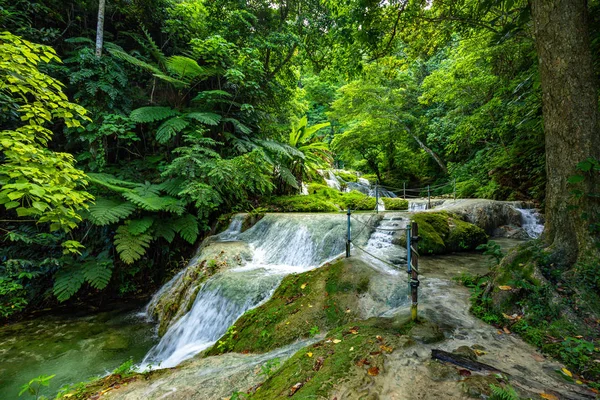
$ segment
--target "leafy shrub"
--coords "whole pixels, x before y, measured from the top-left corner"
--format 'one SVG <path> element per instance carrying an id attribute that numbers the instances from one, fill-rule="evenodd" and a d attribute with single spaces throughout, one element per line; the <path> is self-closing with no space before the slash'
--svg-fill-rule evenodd
<path id="1" fill-rule="evenodd" d="M 271 198 L 270 204 L 265 207 L 270 211 L 281 212 L 335 212 L 339 210 L 334 204 L 330 202 L 313 195 L 305 196 L 301 196 L 278 197 Z"/>
<path id="2" fill-rule="evenodd" d="M 354 173 L 346 171 L 336 171 L 335 174 L 336 176 L 346 182 L 357 182 L 358 180 L 358 176 Z"/>

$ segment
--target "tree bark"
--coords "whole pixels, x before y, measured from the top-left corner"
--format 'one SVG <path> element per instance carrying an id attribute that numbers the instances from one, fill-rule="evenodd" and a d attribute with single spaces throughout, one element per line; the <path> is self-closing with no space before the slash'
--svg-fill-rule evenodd
<path id="1" fill-rule="evenodd" d="M 588 10 L 586 0 L 532 0 L 531 4 L 542 89 L 546 156 L 547 187 L 546 192 L 546 226 L 543 238 L 552 250 L 563 256 L 566 262 L 573 263 L 593 249 L 593 240 L 586 221 L 581 218 L 582 212 L 592 216 L 600 211 L 599 201 L 588 196 L 581 201 L 580 208 L 570 212 L 568 208 L 572 201 L 567 179 L 576 173 L 576 164 L 588 157 L 600 158 L 600 137 L 598 129 L 598 113 L 597 90 L 593 68 L 588 27 Z M 584 183 L 586 193 L 598 192 L 598 180 L 592 177 Z"/>
<path id="2" fill-rule="evenodd" d="M 104 19 L 105 11 L 105 0 L 99 0 L 98 16 L 97 23 L 97 27 L 96 44 L 95 53 L 96 57 L 100 58 L 102 56 L 103 40 Z"/>

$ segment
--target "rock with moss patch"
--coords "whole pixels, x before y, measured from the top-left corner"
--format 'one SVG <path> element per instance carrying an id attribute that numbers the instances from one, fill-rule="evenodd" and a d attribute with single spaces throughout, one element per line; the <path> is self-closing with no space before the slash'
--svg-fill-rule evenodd
<path id="1" fill-rule="evenodd" d="M 443 254 L 451 252 L 474 250 L 479 245 L 487 242 L 487 235 L 482 229 L 468 222 L 463 221 L 457 216 L 443 211 L 441 212 L 425 212 L 413 214 L 411 220 L 419 224 L 419 249 L 421 254 Z"/>
<path id="2" fill-rule="evenodd" d="M 439 326 L 429 321 L 421 321 L 413 326 L 409 333 L 412 338 L 417 341 L 423 343 L 427 344 L 436 343 L 445 339 L 444 335 Z"/>

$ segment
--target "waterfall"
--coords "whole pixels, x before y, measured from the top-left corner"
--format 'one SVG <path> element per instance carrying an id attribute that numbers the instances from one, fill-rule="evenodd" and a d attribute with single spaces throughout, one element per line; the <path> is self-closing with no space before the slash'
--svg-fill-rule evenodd
<path id="1" fill-rule="evenodd" d="M 542 222 L 541 216 L 538 210 L 533 208 L 529 209 L 515 207 L 516 210 L 520 212 L 521 216 L 521 225 L 523 229 L 527 234 L 531 238 L 538 238 L 542 233 L 544 229 L 544 226 Z"/>
<path id="2" fill-rule="evenodd" d="M 407 253 L 405 247 L 394 244 L 394 239 L 405 235 L 405 229 L 410 220 L 396 214 L 390 214 L 384 216 L 377 225 L 374 232 L 371 234 L 365 247 L 366 252 L 366 256 L 372 264 L 380 267 L 388 273 L 397 273 L 397 270 L 392 270 L 385 264 L 378 259 L 384 260 L 388 263 L 398 266 L 406 263 L 406 259 Z M 369 255 L 369 253 L 377 256 L 377 259 Z"/>
<path id="3" fill-rule="evenodd" d="M 409 211 L 413 212 L 415 211 L 419 211 L 426 210 L 427 208 L 427 202 L 425 201 L 409 201 Z"/>
<path id="4" fill-rule="evenodd" d="M 242 243 L 253 252 L 251 260 L 238 267 L 216 273 L 196 290 L 189 290 L 185 296 L 195 296 L 193 302 L 189 297 L 190 309 L 170 326 L 158 344 L 149 351 L 142 363 L 142 367 L 172 367 L 213 345 L 244 312 L 259 305 L 268 299 L 285 276 L 291 273 L 303 272 L 319 266 L 344 252 L 346 237 L 346 216 L 342 214 L 287 215 L 279 214 L 268 214 L 253 227 L 240 234 L 242 216 L 234 217 L 228 229 L 220 235 L 196 255 L 195 259 L 199 260 L 204 252 L 223 253 L 219 249 Z M 183 270 L 156 294 L 148 306 L 148 313 L 152 314 L 153 307 L 165 296 L 178 297 L 175 293 L 170 292 L 176 285 L 177 280 L 187 278 Z M 370 234 L 368 230 L 361 229 L 361 223 L 353 220 L 353 232 L 362 232 L 352 239 L 356 244 L 365 245 Z M 358 214 L 355 218 L 367 220 L 369 216 Z M 187 268 L 193 268 L 198 262 L 194 262 Z"/>

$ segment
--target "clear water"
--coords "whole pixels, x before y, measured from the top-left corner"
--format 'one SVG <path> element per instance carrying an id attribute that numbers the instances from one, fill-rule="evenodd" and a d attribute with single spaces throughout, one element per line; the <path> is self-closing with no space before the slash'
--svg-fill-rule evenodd
<path id="1" fill-rule="evenodd" d="M 31 320 L 0 327 L 0 399 L 17 399 L 21 386 L 39 375 L 57 375 L 50 382 L 49 388 L 45 389 L 44 394 L 50 396 L 56 393 L 61 386 L 82 381 L 100 375 L 104 375 L 132 357 L 135 362 L 139 362 L 147 351 L 156 341 L 152 325 L 131 311 L 115 311 L 80 317 L 45 316 Z"/>

